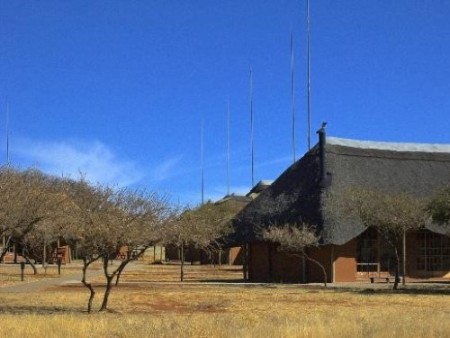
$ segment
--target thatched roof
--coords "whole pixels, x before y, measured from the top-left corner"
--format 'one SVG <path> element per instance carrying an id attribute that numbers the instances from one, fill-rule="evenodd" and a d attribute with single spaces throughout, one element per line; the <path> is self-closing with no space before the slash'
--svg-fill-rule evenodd
<path id="1" fill-rule="evenodd" d="M 317 226 L 321 234 L 323 243 L 341 245 L 359 235 L 365 228 L 359 221 L 335 216 L 341 212 L 330 207 L 330 196 L 337 198 L 350 188 L 373 190 L 395 194 L 408 194 L 421 198 L 431 197 L 438 191 L 450 184 L 450 145 L 438 145 L 372 142 L 341 139 L 329 137 L 324 146 L 324 167 L 321 166 L 320 146 L 318 144 L 289 168 L 253 201 L 239 213 L 234 221 L 235 233 L 231 240 L 235 243 L 258 241 L 260 228 L 275 224 L 296 223 L 306 223 Z M 438 225 L 429 228 L 434 231 L 443 232 Z"/>

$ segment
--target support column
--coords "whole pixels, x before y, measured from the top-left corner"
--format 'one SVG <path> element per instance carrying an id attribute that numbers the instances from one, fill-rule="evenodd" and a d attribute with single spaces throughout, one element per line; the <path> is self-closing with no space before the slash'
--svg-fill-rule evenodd
<path id="1" fill-rule="evenodd" d="M 334 249 L 334 245 L 331 245 L 331 260 L 332 274 L 331 279 L 330 279 L 332 283 L 335 283 L 336 281 L 336 275 L 335 277 L 336 271 L 336 267 Z"/>
<path id="2" fill-rule="evenodd" d="M 242 246 L 242 250 L 243 268 L 243 275 L 244 281 L 248 281 L 248 261 L 247 248 L 247 244 L 243 244 Z"/>
<path id="3" fill-rule="evenodd" d="M 405 279 L 406 277 L 406 231 L 404 228 L 403 235 L 403 248 L 402 253 L 403 267 L 402 271 L 403 275 L 402 281 L 402 285 L 405 285 L 406 283 Z"/>

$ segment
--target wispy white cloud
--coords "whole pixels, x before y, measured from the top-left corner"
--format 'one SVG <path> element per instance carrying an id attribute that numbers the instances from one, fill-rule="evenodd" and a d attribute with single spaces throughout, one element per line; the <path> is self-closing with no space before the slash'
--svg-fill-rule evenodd
<path id="1" fill-rule="evenodd" d="M 161 163 L 155 166 L 151 171 L 150 176 L 150 180 L 154 182 L 159 182 L 167 180 L 169 178 L 180 174 L 182 170 L 180 168 L 180 163 L 182 159 L 183 155 L 179 155 L 165 160 Z"/>
<path id="2" fill-rule="evenodd" d="M 78 178 L 81 174 L 89 181 L 93 183 L 110 184 L 122 186 L 126 186 L 131 185 L 139 181 L 143 178 L 142 170 L 140 170 L 135 162 L 122 158 L 106 145 L 98 141 L 87 142 L 69 141 L 41 141 L 22 139 L 17 141 L 13 151 L 16 157 L 19 157 L 19 161 L 20 165 L 33 166 L 47 173 L 55 175 L 62 175 L 74 178 Z"/>

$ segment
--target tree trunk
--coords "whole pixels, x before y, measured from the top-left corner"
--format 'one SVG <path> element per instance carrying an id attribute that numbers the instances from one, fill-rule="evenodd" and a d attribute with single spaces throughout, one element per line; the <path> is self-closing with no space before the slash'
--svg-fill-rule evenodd
<path id="1" fill-rule="evenodd" d="M 3 262 L 4 258 L 4 257 L 8 251 L 8 247 L 5 246 L 5 248 L 4 246 L 0 254 L 0 262 Z"/>
<path id="2" fill-rule="evenodd" d="M 210 266 L 214 267 L 215 266 L 212 253 L 209 249 L 207 252 L 208 259 Z"/>
<path id="3" fill-rule="evenodd" d="M 14 264 L 17 264 L 18 263 L 17 258 L 18 254 L 17 256 L 17 247 L 16 243 L 13 244 L 14 256 Z"/>
<path id="4" fill-rule="evenodd" d="M 122 261 L 117 269 L 111 275 L 112 280 L 116 274 L 117 275 L 116 278 L 115 286 L 118 286 L 120 278 L 126 266 L 132 261 L 134 261 L 141 257 L 145 252 L 148 247 L 143 248 L 143 249 L 133 256 L 127 255 L 127 258 L 123 261 Z"/>
<path id="5" fill-rule="evenodd" d="M 109 298 L 113 285 L 112 281 L 114 276 L 106 276 L 106 281 L 107 281 L 104 295 L 101 307 L 100 306 L 99 312 L 105 311 L 107 310 L 107 306 L 109 299 Z"/>
<path id="6" fill-rule="evenodd" d="M 123 265 L 121 264 L 118 269 L 115 285 L 116 286 L 120 285 L 119 284 L 119 281 L 122 273 L 126 265 Z"/>
<path id="7" fill-rule="evenodd" d="M 322 271 L 324 278 L 324 287 L 327 287 L 327 274 L 325 269 L 323 265 L 318 261 L 310 257 L 305 253 L 303 251 L 303 256 L 308 260 L 314 263 L 320 267 Z"/>
<path id="8" fill-rule="evenodd" d="M 88 266 L 97 259 L 89 260 L 83 257 L 82 282 L 81 280 L 82 284 L 89 289 L 90 293 L 90 296 L 88 302 L 87 312 L 91 314 L 92 309 L 92 305 L 95 295 L 95 291 L 92 286 L 92 284 L 87 282 L 86 279 L 86 275 Z"/>
<path id="9" fill-rule="evenodd" d="M 85 283 L 85 286 L 90 290 L 90 294 L 88 302 L 88 306 L 87 309 L 88 313 L 91 313 L 92 311 L 92 304 L 95 296 L 95 292 L 94 288 L 93 288 L 91 283 Z"/>
<path id="10" fill-rule="evenodd" d="M 42 267 L 45 267 L 47 258 L 46 255 L 46 240 L 44 239 L 43 249 L 42 254 Z"/>
<path id="11" fill-rule="evenodd" d="M 24 257 L 26 262 L 31 266 L 33 270 L 33 274 L 36 275 L 38 274 L 37 268 L 36 268 L 35 264 L 32 263 L 30 259 L 27 255 L 22 256 Z"/>
<path id="12" fill-rule="evenodd" d="M 180 275 L 180 281 L 183 282 L 184 280 L 184 258 L 185 260 L 184 253 L 184 244 L 182 244 L 180 250 L 181 258 Z"/>
<path id="13" fill-rule="evenodd" d="M 109 298 L 113 284 L 112 281 L 118 270 L 111 274 L 108 274 L 108 266 L 109 260 L 110 262 L 109 256 L 104 256 L 103 259 L 103 266 L 104 274 L 106 279 L 106 283 L 105 292 L 103 298 L 102 304 L 98 312 L 102 312 L 107 310 L 107 306 L 109 299 Z"/>
<path id="14" fill-rule="evenodd" d="M 394 283 L 393 290 L 397 290 L 398 289 L 399 281 L 399 274 L 400 260 L 400 256 L 399 256 L 397 247 L 395 245 L 394 249 L 395 253 L 395 259 L 396 257 L 395 263 L 396 261 L 395 268 L 395 278 Z"/>

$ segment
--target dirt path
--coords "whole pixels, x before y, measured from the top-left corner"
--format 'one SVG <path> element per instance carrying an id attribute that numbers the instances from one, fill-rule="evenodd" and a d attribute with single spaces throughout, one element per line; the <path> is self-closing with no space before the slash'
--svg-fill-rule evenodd
<path id="1" fill-rule="evenodd" d="M 28 293 L 42 291 L 51 287 L 62 285 L 69 283 L 73 285 L 82 285 L 81 281 L 82 275 L 82 268 L 80 264 L 80 268 L 72 271 L 63 271 L 63 275 L 56 277 L 43 278 L 38 280 L 14 283 L 14 284 L 8 286 L 0 287 L 0 293 Z M 98 276 L 103 274 L 103 269 L 98 269 L 96 270 L 88 270 L 87 278 L 90 280 Z M 136 266 L 135 262 L 131 262 L 126 268 L 125 271 L 131 271 Z"/>
<path id="2" fill-rule="evenodd" d="M 81 285 L 81 270 L 80 272 L 66 275 L 60 277 L 52 278 L 44 278 L 44 279 L 27 282 L 18 283 L 0 288 L 0 293 L 22 293 L 37 292 L 48 288 L 52 286 L 56 286 L 61 285 L 67 282 L 77 280 Z"/>

